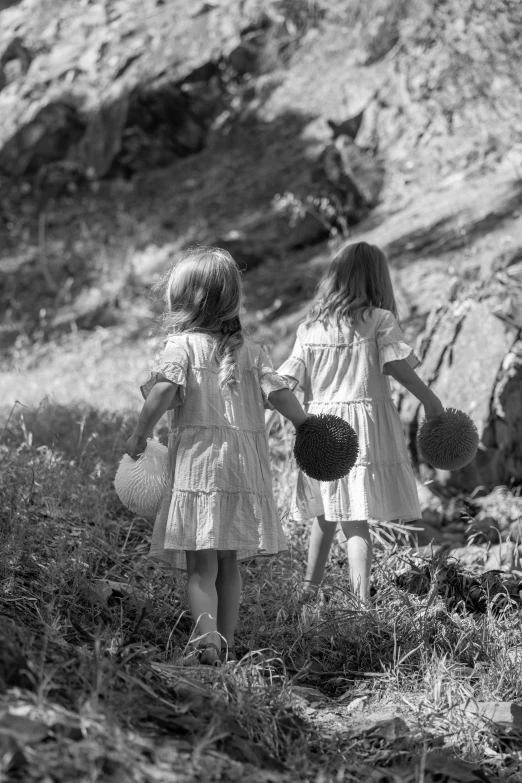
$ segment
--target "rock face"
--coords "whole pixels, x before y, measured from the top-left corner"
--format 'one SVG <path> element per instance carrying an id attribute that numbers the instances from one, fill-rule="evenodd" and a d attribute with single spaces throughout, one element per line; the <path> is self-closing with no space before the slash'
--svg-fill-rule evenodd
<path id="1" fill-rule="evenodd" d="M 480 486 L 490 491 L 495 486 L 522 480 L 522 263 L 515 263 L 495 273 L 488 281 L 457 287 L 448 304 L 434 311 L 420 340 L 419 353 L 422 360 L 420 374 L 440 398 L 445 406 L 459 408 L 471 416 L 478 427 L 481 443 L 477 457 L 468 467 L 455 472 L 433 471 L 428 466 L 421 464 L 415 443 L 421 412 L 419 402 L 410 396 L 402 396 L 400 410 L 407 438 L 415 465 L 423 477 L 435 477 L 435 487 L 471 492 Z"/>
<path id="2" fill-rule="evenodd" d="M 132 167 L 138 157 L 142 166 L 160 165 L 168 155 L 182 155 L 199 150 L 211 121 L 222 108 L 219 63 L 227 58 L 240 41 L 241 15 L 238 3 L 228 3 L 226 10 L 210 3 L 190 11 L 176 0 L 165 2 L 122 0 L 108 5 L 97 1 L 80 5 L 58 2 L 52 14 L 45 4 L 30 1 L 3 11 L 0 33 L 0 172 L 10 176 L 31 175 L 44 164 L 73 159 L 96 177 L 104 176 L 119 156 L 121 168 Z"/>

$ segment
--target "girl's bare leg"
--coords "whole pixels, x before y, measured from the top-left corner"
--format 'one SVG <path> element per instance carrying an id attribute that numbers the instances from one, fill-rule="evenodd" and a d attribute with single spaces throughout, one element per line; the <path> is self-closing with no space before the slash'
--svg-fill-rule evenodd
<path id="1" fill-rule="evenodd" d="M 237 624 L 241 595 L 241 578 L 237 561 L 237 555 L 235 551 L 218 551 L 218 570 L 216 584 L 218 600 L 217 619 L 217 630 L 226 639 L 229 650 L 234 649 L 234 634 Z"/>
<path id="2" fill-rule="evenodd" d="M 210 648 L 202 654 L 201 659 L 202 663 L 212 663 L 219 660 L 219 651 L 221 647 L 220 638 L 217 632 L 217 619 L 218 599 L 216 587 L 216 581 L 218 573 L 218 558 L 216 550 L 186 551 L 188 579 L 188 598 L 191 612 L 196 625 L 194 633 L 195 637 L 205 636 L 197 643 L 199 647 L 211 643 L 216 645 L 218 650 Z"/>
<path id="3" fill-rule="evenodd" d="M 310 537 L 307 567 L 304 582 L 303 593 L 316 593 L 323 578 L 325 568 L 331 547 L 336 531 L 337 523 L 325 520 L 324 515 L 320 515 L 313 521 Z"/>
<path id="4" fill-rule="evenodd" d="M 347 539 L 347 553 L 351 587 L 355 595 L 365 604 L 369 604 L 369 587 L 372 558 L 372 549 L 369 526 L 367 519 L 366 520 L 341 522 L 343 532 Z"/>

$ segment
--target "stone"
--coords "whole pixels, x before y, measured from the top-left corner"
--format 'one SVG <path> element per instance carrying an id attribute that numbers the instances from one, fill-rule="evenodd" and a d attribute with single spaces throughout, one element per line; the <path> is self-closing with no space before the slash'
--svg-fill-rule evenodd
<path id="1" fill-rule="evenodd" d="M 454 558 L 464 567 L 473 569 L 479 566 L 482 571 L 487 558 L 487 548 L 476 545 L 471 545 L 450 549 L 447 556 Z"/>
<path id="2" fill-rule="evenodd" d="M 243 76 L 247 74 L 255 73 L 258 67 L 258 52 L 256 48 L 246 42 L 240 44 L 232 50 L 229 56 L 228 61 L 232 68 L 236 71 L 238 75 Z"/>
<path id="3" fill-rule="evenodd" d="M 511 724 L 522 729 L 522 706 L 511 702 L 486 702 L 473 700 L 466 704 L 465 710 L 484 718 L 488 721 L 492 721 L 498 723 Z"/>
<path id="4" fill-rule="evenodd" d="M 444 507 L 441 499 L 430 491 L 430 487 L 417 480 L 416 483 L 418 497 L 422 512 L 422 520 L 436 527 L 440 527 L 445 515 Z"/>
<path id="5" fill-rule="evenodd" d="M 0 0 L 0 11 L 2 11 L 21 2 L 21 0 Z"/>
<path id="6" fill-rule="evenodd" d="M 517 556 L 517 549 L 515 544 L 511 541 L 507 541 L 491 547 L 488 551 L 488 555 L 485 565 L 485 571 L 496 570 L 501 570 L 510 573 L 515 567 L 515 563 Z"/>
<path id="7" fill-rule="evenodd" d="M 0 149 L 0 170 L 9 175 L 14 177 L 37 172 L 43 165 L 66 158 L 69 152 L 82 137 L 85 127 L 75 107 L 64 101 L 56 101 L 35 107 L 34 114 L 30 111 L 24 121 L 20 121 L 18 129 Z"/>
<path id="8" fill-rule="evenodd" d="M 516 546 L 510 541 L 489 548 L 474 545 L 459 547 L 449 550 L 448 556 L 459 561 L 460 564 L 467 568 L 485 571 L 499 570 L 510 573 L 515 567 Z"/>
<path id="9" fill-rule="evenodd" d="M 146 166 L 162 164 L 166 159 L 158 151 L 164 145 L 168 159 L 200 150 L 215 113 L 221 109 L 223 87 L 217 63 L 226 58 L 240 42 L 240 8 L 215 5 L 206 14 L 193 16 L 188 7 L 179 8 L 175 0 L 166 0 L 160 13 L 154 0 L 126 0 L 124 10 L 98 1 L 62 7 L 58 25 L 50 17 L 42 32 L 42 17 L 37 0 L 27 0 L 22 15 L 8 15 L 0 30 L 0 170 L 12 177 L 35 173 L 43 163 L 66 160 L 82 163 L 96 178 L 105 176 L 125 146 L 127 166 L 142 156 Z M 129 116 L 134 102 L 144 95 L 163 112 L 138 139 L 127 132 L 138 124 Z M 39 51 L 32 60 L 27 41 L 39 40 Z M 4 72 L 12 62 L 17 64 L 15 78 L 7 78 Z M 153 139 L 146 143 L 149 130 Z M 130 142 L 134 143 L 132 159 Z"/>
<path id="10" fill-rule="evenodd" d="M 318 190 L 328 195 L 330 193 L 338 199 L 341 206 L 361 217 L 369 207 L 376 205 L 384 180 L 384 169 L 378 158 L 368 152 L 362 150 L 346 136 L 341 136 L 334 142 L 326 145 L 319 155 L 312 174 L 312 180 Z"/>
<path id="11" fill-rule="evenodd" d="M 412 536 L 415 538 L 419 547 L 426 546 L 432 543 L 439 544 L 442 542 L 443 538 L 442 532 L 439 526 L 435 526 L 428 521 L 423 520 L 416 520 L 411 526 L 416 529 L 411 531 Z M 404 529 L 408 530 L 408 525 L 406 525 Z"/>
<path id="12" fill-rule="evenodd" d="M 496 519 L 488 514 L 483 515 L 479 514 L 474 519 L 470 529 L 469 534 L 475 536 L 478 532 L 484 539 L 493 543 L 498 542 L 502 536 Z"/>
<path id="13" fill-rule="evenodd" d="M 522 521 L 518 521 L 512 522 L 509 528 L 509 539 L 513 542 L 519 546 L 522 541 Z"/>
<path id="14" fill-rule="evenodd" d="M 81 140 L 79 156 L 83 163 L 86 170 L 90 171 L 97 178 L 103 177 L 109 170 L 114 160 L 122 148 L 122 133 L 127 121 L 129 106 L 129 95 L 123 94 L 102 104 L 93 112 L 88 126 Z"/>
<path id="15" fill-rule="evenodd" d="M 19 37 L 15 36 L 8 44 L 0 58 L 0 90 L 12 81 L 26 74 L 31 64 L 32 60 L 30 52 Z"/>
<path id="16" fill-rule="evenodd" d="M 438 493 L 445 488 L 471 493 L 480 486 L 489 492 L 496 486 L 522 480 L 522 341 L 518 337 L 522 323 L 498 316 L 494 308 L 508 293 L 512 300 L 510 311 L 513 318 L 518 319 L 518 306 L 522 306 L 522 286 L 516 286 L 501 273 L 495 273 L 488 279 L 476 283 L 459 285 L 449 302 L 431 313 L 425 330 L 419 339 L 417 348 L 422 362 L 418 373 L 440 398 L 445 406 L 460 409 L 472 417 L 479 431 L 480 442 L 478 454 L 469 465 L 458 471 L 435 471 L 423 464 L 417 448 L 416 438 L 421 416 L 421 407 L 415 398 L 401 393 L 399 406 L 414 465 L 419 475 L 433 480 L 432 489 Z"/>
<path id="17" fill-rule="evenodd" d="M 364 109 L 357 114 L 341 122 L 336 122 L 328 118 L 327 122 L 332 131 L 334 138 L 345 135 L 354 140 L 356 138 L 364 117 L 365 110 Z"/>

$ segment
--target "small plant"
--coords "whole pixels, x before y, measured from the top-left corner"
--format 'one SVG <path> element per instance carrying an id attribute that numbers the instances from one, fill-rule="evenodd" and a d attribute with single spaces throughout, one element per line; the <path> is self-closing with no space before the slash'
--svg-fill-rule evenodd
<path id="1" fill-rule="evenodd" d="M 331 238 L 341 237 L 346 238 L 350 235 L 347 219 L 337 198 L 333 196 L 308 195 L 302 198 L 291 192 L 285 192 L 275 196 L 272 201 L 272 206 L 276 213 L 282 214 L 288 217 L 290 226 L 294 227 L 309 214 L 322 224 Z"/>

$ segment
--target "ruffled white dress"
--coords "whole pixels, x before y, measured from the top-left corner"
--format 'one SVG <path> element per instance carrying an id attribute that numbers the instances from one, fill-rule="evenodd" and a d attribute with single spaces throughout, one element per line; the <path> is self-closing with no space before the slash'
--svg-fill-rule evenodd
<path id="1" fill-rule="evenodd" d="M 235 550 L 239 560 L 261 555 L 272 555 L 288 549 L 274 500 L 269 459 L 268 439 L 264 419 L 264 407 L 270 407 L 267 396 L 273 391 L 288 387 L 288 383 L 276 373 L 266 352 L 247 337 L 237 355 L 239 382 L 234 388 L 221 389 L 218 380 L 219 366 L 213 355 L 216 338 L 209 333 L 185 333 L 169 337 L 162 355 L 149 380 L 141 389 L 145 398 L 157 381 L 158 372 L 179 386 L 173 408 L 168 413 L 170 482 L 162 501 L 154 525 L 150 554 L 154 558 L 177 568 L 186 569 L 185 550 Z"/>
<path id="2" fill-rule="evenodd" d="M 315 322 L 300 325 L 292 354 L 277 371 L 289 380 L 291 388 L 301 391 L 307 411 L 316 414 L 327 413 L 337 415 L 350 423 L 359 437 L 359 456 L 356 464 L 346 478 L 329 483 L 315 481 L 299 471 L 291 517 L 304 520 L 320 515 L 331 521 L 378 520 L 413 520 L 421 517 L 416 485 L 398 412 L 392 398 L 389 379 L 383 366 L 389 361 L 404 359 L 414 368 L 419 361 L 406 341 L 397 321 L 390 311 L 374 308 L 364 321 L 339 327 Z"/>

